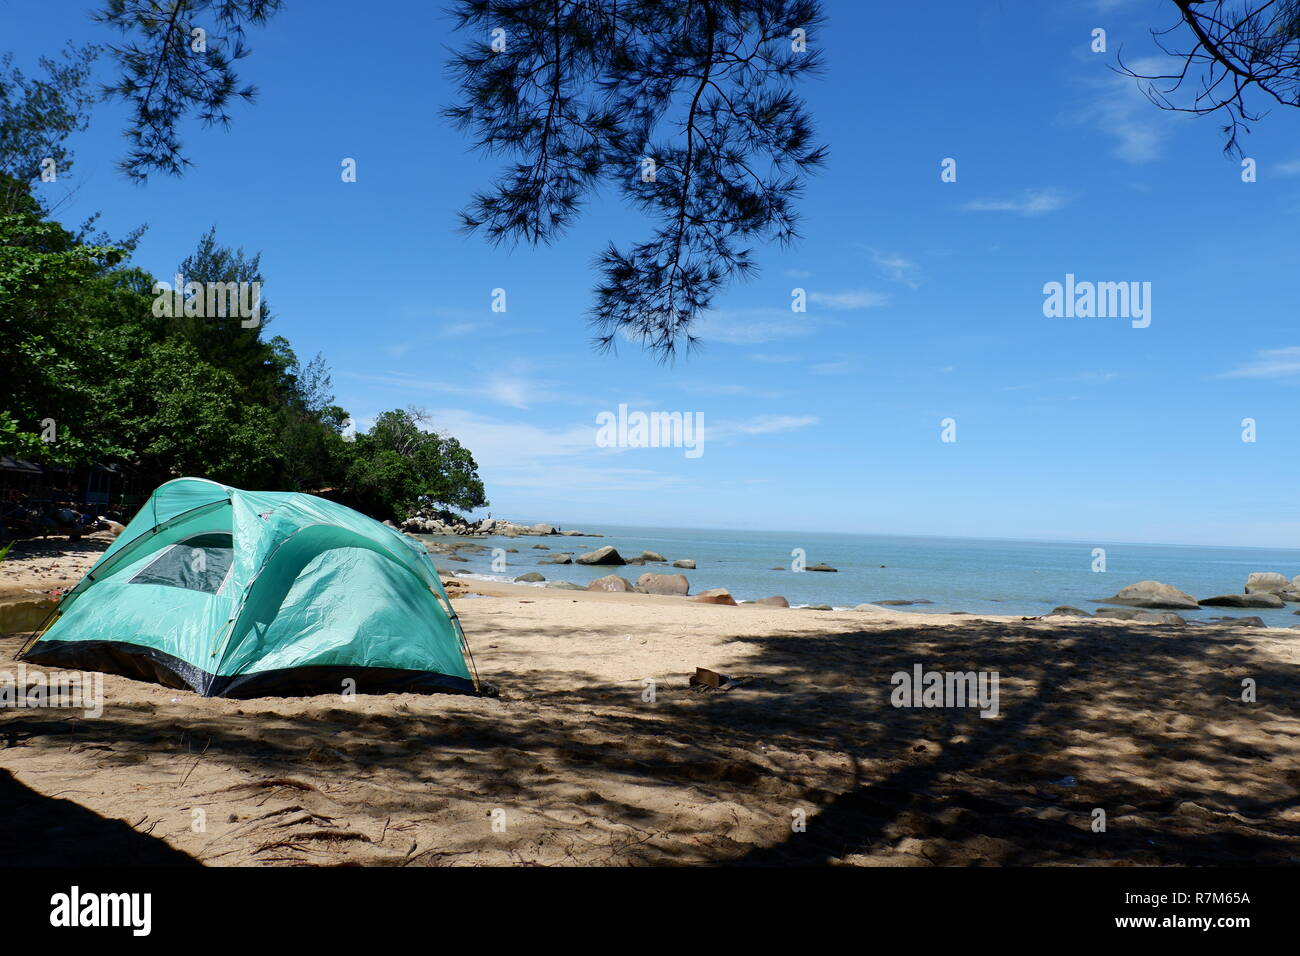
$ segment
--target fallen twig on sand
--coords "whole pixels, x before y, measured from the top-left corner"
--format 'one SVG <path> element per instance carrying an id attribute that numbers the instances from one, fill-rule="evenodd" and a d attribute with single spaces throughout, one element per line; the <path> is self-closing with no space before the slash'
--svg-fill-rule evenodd
<path id="1" fill-rule="evenodd" d="M 228 793 L 243 790 L 253 790 L 275 788 L 286 788 L 307 791 L 317 792 L 318 788 L 308 783 L 290 778 L 267 778 L 267 779 L 234 785 L 211 792 L 212 794 L 221 793 Z"/>
<path id="2" fill-rule="evenodd" d="M 318 826 L 327 827 L 332 826 L 334 818 L 318 815 L 308 811 L 304 811 L 300 816 L 285 820 L 274 824 L 274 828 L 281 828 L 305 824 L 313 824 Z"/>
<path id="3" fill-rule="evenodd" d="M 252 852 L 254 856 L 263 852 L 274 849 L 290 849 L 299 852 L 309 852 L 307 848 L 295 843 L 290 840 L 280 840 L 261 845 Z"/>
<path id="4" fill-rule="evenodd" d="M 209 737 L 202 752 L 201 751 L 198 757 L 178 786 L 178 787 L 183 787 L 188 780 L 193 771 L 206 753 L 211 743 L 212 738 Z"/>
<path id="5" fill-rule="evenodd" d="M 357 831 L 348 831 L 325 829 L 322 830 L 308 831 L 298 833 L 293 835 L 292 840 L 307 840 L 321 842 L 340 842 L 355 841 L 373 843 L 370 837 Z"/>

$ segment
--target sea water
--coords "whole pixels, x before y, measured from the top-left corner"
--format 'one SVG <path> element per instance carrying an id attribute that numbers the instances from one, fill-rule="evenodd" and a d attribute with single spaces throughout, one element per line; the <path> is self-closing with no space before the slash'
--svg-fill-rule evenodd
<path id="1" fill-rule="evenodd" d="M 1082 543 L 908 536 L 596 526 L 584 524 L 581 530 L 602 534 L 604 538 L 548 536 L 488 537 L 419 536 L 431 542 L 481 543 L 490 550 L 480 553 L 460 552 L 469 562 L 449 562 L 444 554 L 433 554 L 437 566 L 478 577 L 507 581 L 532 570 L 548 578 L 582 584 L 612 572 L 633 581 L 644 572 L 686 574 L 692 593 L 725 586 L 739 602 L 780 594 L 793 605 L 829 605 L 840 609 L 885 600 L 930 601 L 899 608 L 920 613 L 964 612 L 1005 615 L 1041 615 L 1062 604 L 1095 612 L 1096 602 L 1137 581 L 1152 579 L 1172 585 L 1198 598 L 1243 591 L 1249 572 L 1277 571 L 1290 578 L 1300 574 L 1300 550 L 1092 542 Z M 578 554 L 608 545 L 628 559 L 648 550 L 662 554 L 670 564 L 623 567 L 539 564 L 544 556 L 563 551 Z M 1300 626 L 1300 604 L 1289 604 L 1282 610 L 1211 608 L 1179 612 L 1191 621 L 1221 616 L 1258 616 L 1272 627 Z M 793 571 L 801 551 L 805 565 L 826 564 L 836 572 Z M 504 570 L 493 570 L 493 549 L 517 548 L 517 553 L 497 553 L 506 563 Z M 696 561 L 696 570 L 673 569 L 671 562 L 684 557 Z M 540 542 L 550 550 L 533 549 Z"/>

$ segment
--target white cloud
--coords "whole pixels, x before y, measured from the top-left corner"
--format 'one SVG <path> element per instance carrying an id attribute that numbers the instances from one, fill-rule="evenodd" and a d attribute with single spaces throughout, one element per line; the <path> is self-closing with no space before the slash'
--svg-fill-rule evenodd
<path id="1" fill-rule="evenodd" d="M 1104 384 L 1115 380 L 1119 377 L 1119 373 L 1112 371 L 1085 371 L 1071 377 L 1066 381 L 1076 381 L 1094 384 Z"/>
<path id="2" fill-rule="evenodd" d="M 1035 216 L 1047 214 L 1059 210 L 1068 204 L 1069 200 L 1057 190 L 1026 190 L 1019 198 L 992 200 L 976 200 L 966 203 L 962 208 L 967 211 L 980 211 L 1009 212 L 1024 216 Z"/>
<path id="3" fill-rule="evenodd" d="M 1147 96 L 1143 89 L 1148 83 L 1117 73 L 1108 73 L 1105 78 L 1094 81 L 1090 102 L 1076 113 L 1074 120 L 1092 125 L 1100 132 L 1115 139 L 1114 154 L 1130 164 L 1144 164 L 1158 159 L 1179 115 L 1160 110 Z M 1171 71 L 1170 58 L 1146 57 L 1125 64 L 1135 74 L 1157 76 Z"/>
<path id="4" fill-rule="evenodd" d="M 575 492 L 625 493 L 629 492 L 661 490 L 684 486 L 688 481 L 688 476 L 658 472 L 650 469 L 615 468 L 603 463 L 593 465 L 547 462 L 543 463 L 518 463 L 512 467 L 495 469 L 491 475 L 484 474 L 488 487 L 504 487 L 542 491 L 552 496 L 559 492 L 570 495 Z"/>
<path id="5" fill-rule="evenodd" d="M 773 398 L 778 394 L 771 391 L 744 385 L 723 383 L 682 383 L 681 388 L 685 391 L 700 394 Z"/>
<path id="6" fill-rule="evenodd" d="M 496 377 L 488 381 L 485 391 L 497 403 L 521 409 L 526 408 L 531 401 L 537 401 L 532 397 L 534 384 L 522 378 L 514 378 Z"/>
<path id="7" fill-rule="evenodd" d="M 742 345 L 753 345 L 808 335 L 814 330 L 815 324 L 807 315 L 777 308 L 756 308 L 725 311 L 712 311 L 704 314 L 695 324 L 692 331 L 703 340 Z"/>
<path id="8" fill-rule="evenodd" d="M 628 449 L 602 448 L 597 445 L 598 426 L 593 413 L 589 421 L 574 425 L 547 427 L 527 422 L 505 421 L 458 408 L 443 408 L 431 411 L 433 429 L 453 435 L 472 451 L 480 465 L 498 467 L 516 467 L 526 462 L 548 459 L 565 459 L 580 460 L 589 456 L 595 462 L 605 460 Z M 760 415 L 745 419 L 715 421 L 705 418 L 705 444 L 726 438 L 772 434 L 810 427 L 821 422 L 817 416 L 801 415 Z M 647 407 L 638 410 L 649 411 L 656 410 Z"/>
<path id="9" fill-rule="evenodd" d="M 814 291 L 809 293 L 808 297 L 811 302 L 829 309 L 838 310 L 855 310 L 879 307 L 887 304 L 888 300 L 887 296 L 863 289 L 834 292 L 822 292 Z"/>
<path id="10" fill-rule="evenodd" d="M 1300 346 L 1290 346 L 1281 348 L 1259 351 L 1253 361 L 1225 373 L 1222 377 L 1237 378 L 1256 378 L 1261 379 L 1300 376 Z"/>
<path id="11" fill-rule="evenodd" d="M 1293 160 L 1276 165 L 1276 171 L 1282 175 L 1287 176 L 1293 176 L 1300 175 L 1300 159 Z"/>
<path id="12" fill-rule="evenodd" d="M 796 430 L 818 424 L 820 419 L 814 416 L 764 415 L 741 421 L 723 422 L 711 425 L 706 419 L 705 426 L 706 441 L 742 435 L 759 435 Z"/>
<path id="13" fill-rule="evenodd" d="M 485 315 L 485 310 L 477 310 L 460 307 L 448 307 L 408 306 L 398 311 L 405 327 L 424 330 L 413 336 L 409 344 L 401 344 L 385 347 L 390 354 L 402 355 L 413 345 L 431 345 L 438 337 L 456 337 L 473 333 L 484 335 L 491 333 L 503 333 L 506 329 L 501 314 Z"/>
<path id="14" fill-rule="evenodd" d="M 603 449 L 596 444 L 598 428 L 594 413 L 588 422 L 569 426 L 546 427 L 527 422 L 499 420 L 460 408 L 442 408 L 431 411 L 433 429 L 453 435 L 472 452 L 487 486 L 538 490 L 557 493 L 655 490 L 681 486 L 690 480 L 690 473 L 681 471 L 686 460 L 677 449 Z M 704 421 L 704 454 L 713 442 L 792 431 L 819 423 L 816 416 L 764 415 L 735 421 Z M 670 472 L 632 465 L 661 463 L 674 470 Z"/>
<path id="15" fill-rule="evenodd" d="M 455 395 L 485 399 L 495 403 L 521 409 L 537 404 L 558 401 L 573 401 L 572 397 L 553 389 L 550 383 L 521 376 L 497 375 L 489 377 L 483 384 L 468 385 L 438 380 L 429 380 L 398 372 L 389 372 L 381 375 L 354 373 L 343 373 L 349 378 L 394 390 Z"/>
<path id="16" fill-rule="evenodd" d="M 471 450 L 480 466 L 513 467 L 525 462 L 598 453 L 594 415 L 590 424 L 549 428 L 526 422 L 502 421 L 459 408 L 444 408 L 431 411 L 435 430 L 449 432 Z"/>
<path id="17" fill-rule="evenodd" d="M 895 253 L 884 253 L 875 249 L 867 249 L 874 263 L 891 281 L 906 285 L 914 289 L 920 285 L 920 271 L 918 266 L 913 262 Z"/>

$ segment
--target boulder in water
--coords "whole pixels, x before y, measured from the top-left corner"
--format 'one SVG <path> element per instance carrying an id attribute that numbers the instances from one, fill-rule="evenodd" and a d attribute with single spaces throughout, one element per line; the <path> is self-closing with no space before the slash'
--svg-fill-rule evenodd
<path id="1" fill-rule="evenodd" d="M 1221 595 L 1210 597 L 1199 602 L 1201 606 L 1267 609 L 1279 609 L 1284 607 L 1284 601 L 1280 595 L 1269 591 L 1258 591 L 1254 593 Z"/>
<path id="2" fill-rule="evenodd" d="M 1097 603 L 1143 608 L 1177 610 L 1195 610 L 1199 606 L 1196 599 L 1174 587 L 1157 581 L 1147 580 L 1125 587 L 1112 597 L 1098 601 Z"/>
<path id="3" fill-rule="evenodd" d="M 1265 592 L 1276 593 L 1289 588 L 1291 584 L 1285 576 L 1276 572 L 1256 572 L 1249 574 L 1245 589 L 1245 593 Z"/>
<path id="4" fill-rule="evenodd" d="M 585 553 L 576 558 L 576 563 L 587 565 L 623 565 L 627 563 L 613 546 L 605 546 L 594 551 Z"/>

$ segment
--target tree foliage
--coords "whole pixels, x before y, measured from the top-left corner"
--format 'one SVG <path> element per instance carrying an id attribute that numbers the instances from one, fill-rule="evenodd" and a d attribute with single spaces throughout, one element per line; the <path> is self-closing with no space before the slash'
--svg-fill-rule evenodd
<path id="1" fill-rule="evenodd" d="M 1172 0 L 1179 13 L 1179 21 L 1167 29 L 1152 32 L 1158 46 L 1177 61 L 1177 67 L 1165 74 L 1138 73 L 1119 63 L 1122 72 L 1143 82 L 1146 95 L 1161 109 L 1204 115 L 1216 115 L 1224 119 L 1225 153 L 1241 156 L 1240 139 L 1261 116 L 1255 101 L 1293 107 L 1300 106 L 1300 0 Z"/>
<path id="2" fill-rule="evenodd" d="M 128 103 L 132 118 L 124 133 L 131 147 L 119 166 L 130 178 L 144 182 L 153 171 L 178 175 L 192 162 L 184 155 L 177 124 L 194 115 L 207 126 L 230 124 L 230 107 L 235 100 L 252 101 L 256 91 L 252 85 L 241 85 L 233 65 L 249 53 L 245 40 L 245 25 L 264 25 L 280 8 L 282 0 L 172 0 L 167 4 L 152 0 L 108 0 L 96 14 L 96 19 L 119 31 L 123 41 L 108 48 L 120 71 L 114 81 L 105 87 L 105 94 Z"/>
<path id="3" fill-rule="evenodd" d="M 282 385 L 287 363 L 297 363 L 291 352 L 277 355 L 277 346 L 263 338 L 263 333 L 272 320 L 265 296 L 259 296 L 256 324 L 232 312 L 225 315 L 176 316 L 173 321 L 176 332 L 188 341 L 204 361 L 229 370 L 243 377 L 256 399 L 266 401 Z M 230 248 L 219 243 L 214 225 L 200 239 L 196 250 L 181 261 L 171 281 L 182 279 L 184 283 L 198 283 L 205 286 L 210 283 L 257 283 L 259 289 L 264 281 L 260 254 L 249 254 L 242 248 Z"/>
<path id="4" fill-rule="evenodd" d="M 490 191 L 475 194 L 461 216 L 464 229 L 482 232 L 491 242 L 549 242 L 571 225 L 597 185 L 607 181 L 656 224 L 649 238 L 626 247 L 611 242 L 596 260 L 600 275 L 591 316 L 599 347 L 611 349 L 619 336 L 637 341 L 663 359 L 696 342 L 690 328 L 726 283 L 756 271 L 751 244 L 759 240 L 793 241 L 797 234 L 796 199 L 808 174 L 824 161 L 827 150 L 815 143 L 811 118 L 792 84 L 819 67 L 819 54 L 803 40 L 823 22 L 819 0 L 689 0 L 680 4 L 648 0 L 555 0 L 546 4 L 508 0 L 460 0 L 453 12 L 469 44 L 450 63 L 462 99 L 444 112 L 485 153 L 515 157 Z"/>
<path id="5" fill-rule="evenodd" d="M 42 57 L 37 62 L 45 76 L 30 78 L 14 67 L 12 54 L 0 55 L 0 178 L 0 212 L 14 211 L 31 197 L 26 187 L 40 179 L 46 163 L 52 163 L 55 175 L 65 175 L 73 166 L 72 154 L 65 142 L 70 135 L 87 127 L 94 96 L 90 88 L 90 71 L 98 51 L 92 46 L 78 48 L 68 45 L 60 59 Z"/>
<path id="6" fill-rule="evenodd" d="M 590 317 L 598 347 L 612 350 L 620 337 L 637 342 L 664 360 L 698 341 L 690 329 L 728 283 L 755 273 L 754 244 L 767 241 L 789 244 L 798 236 L 797 200 L 807 176 L 825 161 L 826 149 L 816 143 L 810 114 L 794 90 L 798 80 L 818 70 L 820 57 L 809 38 L 823 22 L 820 0 L 457 0 L 451 15 L 469 41 L 448 63 L 461 95 L 444 113 L 486 153 L 512 159 L 492 189 L 474 195 L 461 214 L 462 226 L 495 242 L 551 242 L 573 224 L 598 185 L 609 183 L 654 224 L 648 237 L 628 244 L 612 241 L 595 257 L 598 276 Z M 253 99 L 254 88 L 241 85 L 233 66 L 247 54 L 245 27 L 265 24 L 283 7 L 279 0 L 104 0 L 96 18 L 120 32 L 123 42 L 109 47 L 118 72 L 104 92 L 130 105 L 129 152 L 120 167 L 141 182 L 154 172 L 180 174 L 187 165 L 177 125 L 189 116 L 224 127 L 234 101 Z"/>
<path id="7" fill-rule="evenodd" d="M 30 200 L 13 203 L 22 210 L 0 215 L 0 399 L 0 444 L 6 452 L 31 456 L 44 454 L 57 464 L 68 464 L 96 451 L 116 452 L 117 447 L 94 442 L 87 432 L 93 428 L 94 392 L 82 371 L 95 363 L 94 343 L 83 333 L 80 293 L 120 257 L 117 249 L 77 245 L 72 235 L 57 224 L 43 219 L 34 200 Z M 0 175 L 0 188 L 14 195 L 25 194 L 23 185 Z M 44 440 L 51 420 L 61 440 L 55 448 Z"/>
<path id="8" fill-rule="evenodd" d="M 454 438 L 425 431 L 428 419 L 405 412 L 385 412 L 370 432 L 349 443 L 342 435 L 349 414 L 335 403 L 324 358 L 318 355 L 304 366 L 284 337 L 262 338 L 262 326 L 244 329 L 237 321 L 155 315 L 155 279 L 146 272 L 125 266 L 122 249 L 81 244 L 77 236 L 47 218 L 30 197 L 0 218 L 0 453 L 71 466 L 111 461 L 127 464 L 145 488 L 188 473 L 244 487 L 325 492 L 380 517 L 404 517 L 402 509 L 427 501 L 468 510 L 486 503 L 473 458 Z M 181 265 L 190 278 L 218 281 L 260 280 L 260 257 L 222 245 L 210 230 Z M 26 188 L 0 177 L 0 187 Z"/>
<path id="9" fill-rule="evenodd" d="M 425 430 L 427 415 L 417 410 L 395 410 L 379 415 L 370 430 L 356 437 L 356 452 L 349 469 L 347 479 L 349 503 L 369 513 L 405 516 L 424 504 L 468 510 L 488 505 L 472 454 L 453 437 Z"/>

